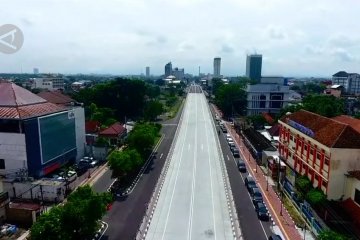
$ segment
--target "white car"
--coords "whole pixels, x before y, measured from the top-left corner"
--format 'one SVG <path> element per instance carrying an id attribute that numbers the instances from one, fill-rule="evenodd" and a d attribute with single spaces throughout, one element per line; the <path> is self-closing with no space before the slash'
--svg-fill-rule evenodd
<path id="1" fill-rule="evenodd" d="M 233 139 L 230 137 L 226 137 L 227 142 L 233 142 Z"/>

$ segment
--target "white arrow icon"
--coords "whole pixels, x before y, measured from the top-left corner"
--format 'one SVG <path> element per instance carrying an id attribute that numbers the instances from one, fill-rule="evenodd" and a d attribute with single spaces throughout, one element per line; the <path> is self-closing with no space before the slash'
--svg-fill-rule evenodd
<path id="1" fill-rule="evenodd" d="M 13 43 L 15 38 L 15 34 L 17 31 L 17 29 L 14 29 L 0 36 L 0 44 L 2 44 L 6 46 L 15 50 L 18 48 L 14 45 L 11 44 Z M 3 40 L 9 36 L 11 36 L 11 42 L 9 43 L 6 41 Z"/>

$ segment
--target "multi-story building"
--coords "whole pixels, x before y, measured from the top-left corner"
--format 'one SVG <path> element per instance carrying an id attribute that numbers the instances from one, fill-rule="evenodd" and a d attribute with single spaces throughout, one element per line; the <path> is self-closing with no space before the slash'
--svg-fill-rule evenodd
<path id="1" fill-rule="evenodd" d="M 149 78 L 150 76 L 150 68 L 148 65 L 146 68 L 146 77 Z"/>
<path id="2" fill-rule="evenodd" d="M 64 79 L 61 77 L 44 77 L 42 78 L 33 78 L 29 79 L 31 88 L 36 88 L 50 90 L 50 91 L 55 90 L 64 89 Z"/>
<path id="3" fill-rule="evenodd" d="M 75 161 L 77 156 L 82 153 L 78 150 L 83 148 L 85 142 L 84 133 L 85 126 L 84 108 L 66 107 L 51 103 L 40 97 L 10 82 L 2 81 L 0 87 L 0 174 L 6 176 L 13 175 L 17 173 L 25 173 L 29 176 L 36 177 L 40 177 L 52 172 L 68 162 Z"/>
<path id="4" fill-rule="evenodd" d="M 38 73 L 39 75 L 39 69 L 37 68 L 33 68 L 33 74 L 37 75 Z"/>
<path id="5" fill-rule="evenodd" d="M 279 152 L 281 159 L 287 164 L 287 178 L 293 185 L 297 174 L 304 175 L 310 179 L 313 186 L 322 190 L 330 200 L 338 200 L 345 195 L 345 189 L 346 175 L 350 170 L 360 169 L 360 133 L 345 121 L 338 119 L 331 119 L 301 109 L 300 111 L 287 115 L 279 120 L 280 127 L 279 140 Z"/>
<path id="6" fill-rule="evenodd" d="M 260 82 L 261 78 L 262 64 L 262 55 L 256 54 L 252 54 L 254 55 L 247 55 L 246 66 L 246 77 L 247 77 L 254 81 Z"/>
<path id="7" fill-rule="evenodd" d="M 344 87 L 345 92 L 349 94 L 360 95 L 360 74 L 356 73 L 348 73 L 344 71 L 339 71 L 332 76 L 332 84 L 336 85 L 340 85 Z"/>
<path id="8" fill-rule="evenodd" d="M 166 64 L 165 67 L 165 77 L 167 77 L 171 75 L 172 75 L 172 63 L 170 62 Z"/>
<path id="9" fill-rule="evenodd" d="M 221 59 L 220 57 L 216 57 L 215 59 L 214 57 L 214 64 L 213 62 L 214 67 L 213 65 L 214 69 L 213 76 L 216 77 L 220 77 L 221 75 Z"/>
<path id="10" fill-rule="evenodd" d="M 248 85 L 246 90 L 247 94 L 247 116 L 256 115 L 266 112 L 267 113 L 279 113 L 281 109 L 287 105 L 289 101 L 290 95 L 290 91 L 289 87 L 286 83 L 286 79 L 279 77 L 274 77 L 270 78 L 265 78 L 261 80 L 261 83 L 252 85 L 250 84 Z"/>
<path id="11" fill-rule="evenodd" d="M 183 80 L 184 78 L 184 70 L 182 67 L 181 69 L 176 67 L 172 70 L 172 75 L 176 77 L 177 80 Z"/>

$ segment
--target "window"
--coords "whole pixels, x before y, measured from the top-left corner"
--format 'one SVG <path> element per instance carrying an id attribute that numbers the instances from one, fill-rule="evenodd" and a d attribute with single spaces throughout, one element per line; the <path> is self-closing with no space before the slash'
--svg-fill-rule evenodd
<path id="1" fill-rule="evenodd" d="M 293 137 L 294 136 L 290 135 L 290 140 L 293 141 Z"/>
<path id="2" fill-rule="evenodd" d="M 315 180 L 319 181 L 319 175 L 315 174 Z"/>
<path id="3" fill-rule="evenodd" d="M 326 181 L 322 181 L 322 187 L 323 185 L 326 189 L 327 187 L 327 182 Z"/>
<path id="4" fill-rule="evenodd" d="M 360 204 L 360 191 L 357 189 L 355 189 L 355 193 L 354 200 L 357 204 Z"/>
<path id="5" fill-rule="evenodd" d="M 0 169 L 5 169 L 5 160 L 4 159 L 0 159 Z"/>
<path id="6" fill-rule="evenodd" d="M 329 158 L 325 158 L 325 165 L 329 165 Z"/>
<path id="7" fill-rule="evenodd" d="M 304 145 L 304 150 L 307 151 L 307 147 L 308 149 L 307 145 Z"/>
<path id="8" fill-rule="evenodd" d="M 321 154 L 319 153 L 317 153 L 317 159 L 321 160 L 319 159 L 321 159 Z"/>

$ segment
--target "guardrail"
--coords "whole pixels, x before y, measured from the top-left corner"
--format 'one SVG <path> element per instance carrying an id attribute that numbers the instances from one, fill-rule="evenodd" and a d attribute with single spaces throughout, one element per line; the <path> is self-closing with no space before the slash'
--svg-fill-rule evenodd
<path id="1" fill-rule="evenodd" d="M 216 141 L 218 150 L 220 154 L 220 158 L 219 159 L 222 172 L 222 175 L 225 189 L 225 193 L 227 201 L 228 209 L 232 228 L 232 232 L 234 239 L 243 239 L 237 212 L 236 210 L 234 198 L 233 197 L 228 175 L 222 150 L 220 144 L 218 136 Z M 210 116 L 212 120 L 211 122 L 212 122 L 214 132 L 216 132 L 215 120 L 210 113 Z"/>
<path id="2" fill-rule="evenodd" d="M 183 120 L 183 116 L 184 110 L 181 114 L 179 122 L 176 130 L 175 135 L 168 154 L 161 172 L 157 182 L 151 198 L 148 205 L 143 218 L 139 226 L 139 228 L 135 238 L 137 240 L 143 240 L 146 238 L 150 225 L 152 219 L 158 202 L 163 185 L 164 184 L 166 175 L 169 168 L 174 149 L 176 141 L 178 137 L 180 127 Z M 185 106 L 184 104 L 184 108 L 185 110 Z M 185 104 L 187 103 L 186 101 Z"/>
<path id="3" fill-rule="evenodd" d="M 307 202 L 302 202 L 296 198 L 295 192 L 294 192 L 293 188 L 290 183 L 285 180 L 283 185 L 282 186 L 283 191 L 288 198 L 292 203 L 294 207 L 295 207 L 302 217 L 306 222 L 306 223 L 310 229 L 309 229 L 315 236 L 319 235 L 322 231 L 328 229 L 324 222 L 323 224 L 321 221 L 315 214 Z"/>

